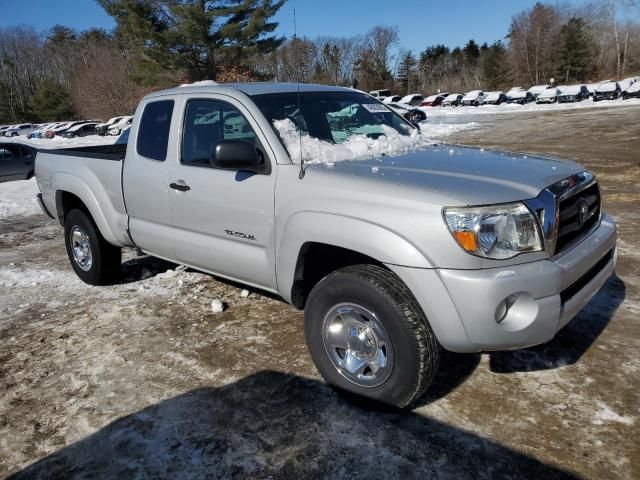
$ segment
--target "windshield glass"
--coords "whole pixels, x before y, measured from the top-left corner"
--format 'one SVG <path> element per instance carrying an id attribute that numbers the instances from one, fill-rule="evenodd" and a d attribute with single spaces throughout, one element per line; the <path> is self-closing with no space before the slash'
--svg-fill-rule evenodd
<path id="1" fill-rule="evenodd" d="M 388 155 L 405 152 L 410 148 L 417 148 L 417 143 L 428 143 L 418 130 L 391 109 L 367 95 L 355 92 L 303 92 L 298 96 L 296 92 L 258 95 L 252 97 L 257 106 L 273 126 L 293 161 L 298 162 L 301 154 L 300 147 L 301 142 L 305 162 L 315 162 L 370 158 L 384 154 Z"/>

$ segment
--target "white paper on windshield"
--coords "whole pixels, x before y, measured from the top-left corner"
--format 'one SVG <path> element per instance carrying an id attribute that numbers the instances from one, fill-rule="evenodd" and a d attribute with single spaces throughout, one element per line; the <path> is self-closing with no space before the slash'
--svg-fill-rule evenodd
<path id="1" fill-rule="evenodd" d="M 373 113 L 388 113 L 389 109 L 385 106 L 381 104 L 363 104 L 362 106 L 370 112 Z"/>

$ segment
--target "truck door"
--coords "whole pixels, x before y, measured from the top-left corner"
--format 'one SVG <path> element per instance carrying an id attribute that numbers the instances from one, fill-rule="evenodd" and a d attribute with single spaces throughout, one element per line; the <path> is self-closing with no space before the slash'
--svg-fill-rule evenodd
<path id="1" fill-rule="evenodd" d="M 138 110 L 140 120 L 131 133 L 123 168 L 122 185 L 125 204 L 129 218 L 129 231 L 136 245 L 145 252 L 171 260 L 175 260 L 175 252 L 173 246 L 173 228 L 170 211 L 168 193 L 168 165 L 167 154 L 172 144 L 170 135 L 174 106 L 174 101 L 160 97 L 147 100 Z"/>
<path id="2" fill-rule="evenodd" d="M 188 265 L 226 277 L 268 289 L 275 289 L 274 207 L 275 169 L 269 174 L 257 174 L 213 168 L 209 162 L 210 154 L 216 143 L 223 140 L 239 140 L 252 143 L 269 163 L 268 144 L 252 116 L 240 102 L 223 95 L 206 95 L 201 98 L 184 100 L 180 147 L 169 171 L 170 186 L 169 196 L 175 234 L 174 244 L 178 260 Z"/>

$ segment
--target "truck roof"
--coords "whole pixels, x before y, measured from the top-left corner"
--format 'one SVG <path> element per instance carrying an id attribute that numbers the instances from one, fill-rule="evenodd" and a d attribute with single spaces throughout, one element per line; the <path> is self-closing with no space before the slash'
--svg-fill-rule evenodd
<path id="1" fill-rule="evenodd" d="M 276 93 L 294 93 L 298 91 L 303 92 L 316 92 L 337 91 L 352 92 L 357 90 L 345 87 L 331 86 L 317 84 L 274 82 L 248 82 L 246 83 L 233 83 L 196 85 L 189 85 L 168 89 L 162 90 L 149 94 L 144 98 L 149 98 L 177 94 L 184 94 L 219 93 L 231 90 L 229 89 L 240 91 L 250 96 L 256 95 Z"/>

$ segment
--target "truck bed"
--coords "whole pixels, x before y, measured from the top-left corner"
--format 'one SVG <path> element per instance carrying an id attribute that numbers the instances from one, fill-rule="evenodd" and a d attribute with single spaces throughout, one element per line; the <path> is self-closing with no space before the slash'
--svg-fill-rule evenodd
<path id="1" fill-rule="evenodd" d="M 126 150 L 126 144 L 77 147 L 61 149 L 40 149 L 36 156 L 36 177 L 45 207 L 55 217 L 60 218 L 58 212 L 62 196 L 69 192 L 78 197 L 88 209 L 103 235 L 111 244 L 123 246 L 132 244 L 127 233 L 128 220 L 122 192 L 122 168 Z"/>

